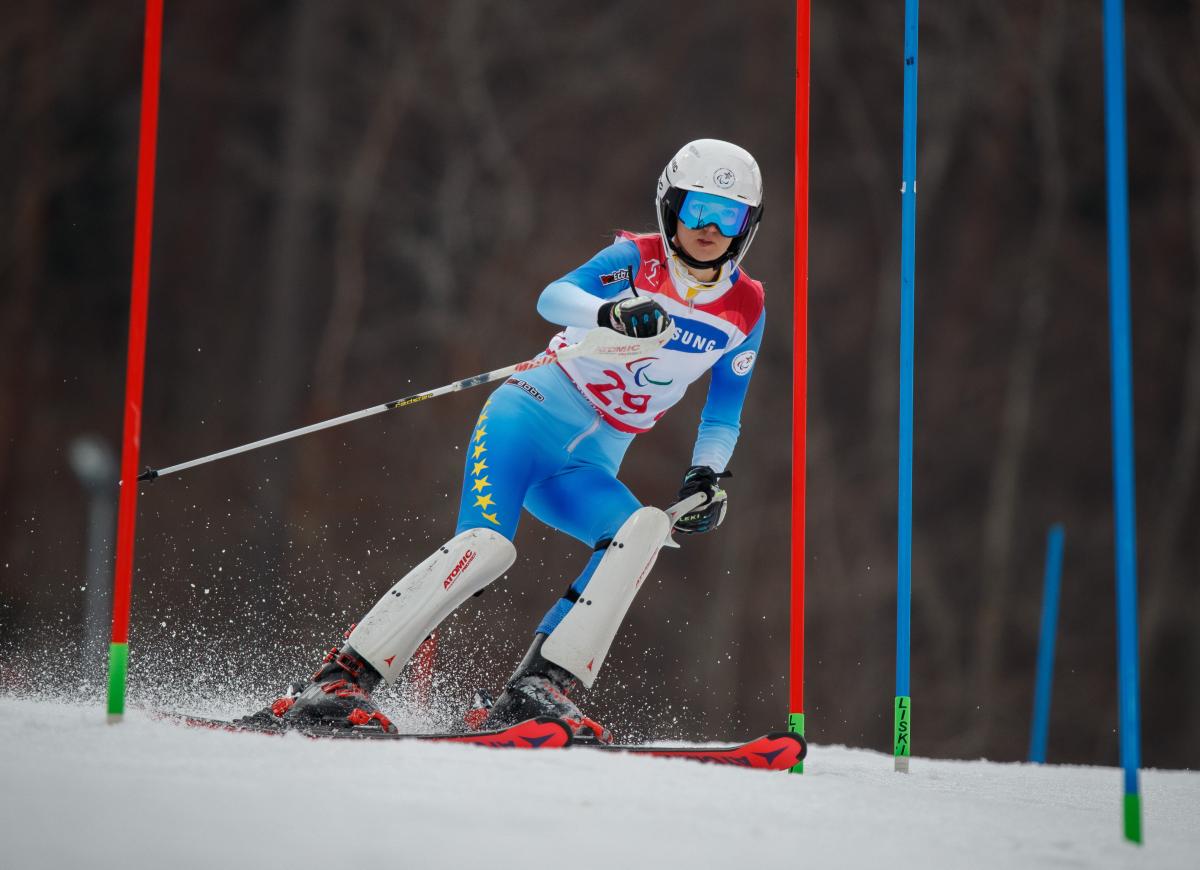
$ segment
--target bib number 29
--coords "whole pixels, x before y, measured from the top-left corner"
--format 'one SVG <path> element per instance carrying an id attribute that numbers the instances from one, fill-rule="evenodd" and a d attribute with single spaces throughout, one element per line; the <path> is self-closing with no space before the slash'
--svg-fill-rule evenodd
<path id="1" fill-rule="evenodd" d="M 601 404 L 617 415 L 634 414 L 641 414 L 646 412 L 651 395 L 647 394 L 634 394 L 626 391 L 626 384 L 618 372 L 604 369 L 603 373 L 610 381 L 599 383 L 589 383 L 585 386 Z M 615 391 L 619 391 L 619 403 L 614 407 L 617 398 L 611 394 Z"/>

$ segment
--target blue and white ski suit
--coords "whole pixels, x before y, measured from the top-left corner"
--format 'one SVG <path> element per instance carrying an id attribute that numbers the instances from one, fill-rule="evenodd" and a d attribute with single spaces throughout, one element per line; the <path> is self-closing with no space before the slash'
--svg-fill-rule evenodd
<path id="1" fill-rule="evenodd" d="M 513 540 L 523 507 L 540 520 L 597 549 L 567 595 L 548 612 L 536 631 L 550 634 L 586 586 L 603 554 L 603 546 L 641 504 L 616 476 L 625 451 L 637 433 L 648 431 L 698 377 L 711 370 L 711 379 L 690 464 L 725 470 L 737 440 L 742 406 L 761 341 L 765 319 L 762 285 L 726 264 L 717 283 L 698 285 L 675 256 L 666 251 L 659 235 L 620 234 L 616 242 L 541 292 L 537 309 L 547 320 L 566 327 L 549 342 L 550 351 L 576 342 L 597 324 L 598 308 L 606 301 L 638 295 L 653 297 L 673 319 L 674 335 L 656 355 L 624 363 L 578 358 L 536 368 L 512 377 L 492 393 L 481 411 L 468 446 L 457 530 L 488 527 Z"/>

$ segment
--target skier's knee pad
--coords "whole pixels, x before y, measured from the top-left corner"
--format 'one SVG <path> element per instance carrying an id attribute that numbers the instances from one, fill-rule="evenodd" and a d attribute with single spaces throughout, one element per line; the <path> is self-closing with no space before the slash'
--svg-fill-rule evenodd
<path id="1" fill-rule="evenodd" d="M 446 543 L 393 586 L 355 627 L 347 642 L 363 658 L 382 674 L 387 684 L 393 682 L 420 644 L 440 622 L 468 598 L 479 592 L 507 570 L 516 559 L 516 551 L 511 541 L 491 529 L 477 528 L 464 531 Z"/>
<path id="2" fill-rule="evenodd" d="M 644 507 L 633 513 L 614 536 L 588 584 L 567 614 L 549 636 L 541 649 L 545 658 L 572 673 L 587 687 L 591 687 L 633 599 L 645 580 L 670 532 L 671 524 L 667 514 L 658 508 Z"/>

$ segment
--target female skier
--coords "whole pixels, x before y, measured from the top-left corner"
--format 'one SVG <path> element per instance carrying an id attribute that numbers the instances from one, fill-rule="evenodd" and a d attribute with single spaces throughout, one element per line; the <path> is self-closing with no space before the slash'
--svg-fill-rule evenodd
<path id="1" fill-rule="evenodd" d="M 672 529 L 691 535 L 716 529 L 724 519 L 728 501 L 720 485 L 738 436 L 742 406 L 763 333 L 765 319 L 763 286 L 740 269 L 762 215 L 763 186 L 756 161 L 746 150 L 727 142 L 704 138 L 685 145 L 661 171 L 655 196 L 658 234 L 621 233 L 615 242 L 542 291 L 536 308 L 543 318 L 564 328 L 549 343 L 546 355 L 554 355 L 600 326 L 643 343 L 651 351 L 635 358 L 577 356 L 538 366 L 509 379 L 485 403 L 469 439 L 456 536 L 397 583 L 328 655 L 316 673 L 260 714 L 282 725 L 347 727 L 371 723 L 394 730 L 369 694 L 382 681 L 392 683 L 420 644 L 449 613 L 506 571 L 515 559 L 514 539 L 522 509 L 595 549 L 589 563 L 536 627 L 532 644 L 493 706 L 487 698 L 467 715 L 472 727 L 499 727 L 542 715 L 559 716 L 605 740 L 608 733 L 583 715 L 569 696 L 579 682 L 590 688 L 630 602 Z M 711 378 L 690 463 L 679 496 L 699 505 L 676 517 L 641 503 L 616 476 L 625 451 L 638 433 L 646 432 L 707 371 Z"/>

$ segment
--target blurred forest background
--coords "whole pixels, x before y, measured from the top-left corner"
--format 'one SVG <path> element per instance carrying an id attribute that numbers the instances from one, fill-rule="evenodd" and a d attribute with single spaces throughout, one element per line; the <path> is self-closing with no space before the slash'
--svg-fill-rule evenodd
<path id="1" fill-rule="evenodd" d="M 746 409 L 725 526 L 662 556 L 585 708 L 626 735 L 728 737 L 783 726 L 786 717 L 791 376 L 794 9 L 790 2 L 701 3 L 399 2 L 300 0 L 256 4 L 167 2 L 142 451 L 143 465 L 166 466 L 533 356 L 555 330 L 534 313 L 537 292 L 607 243 L 616 228 L 652 229 L 654 179 L 681 143 L 704 135 L 737 141 L 758 156 L 767 186 L 766 218 L 745 266 L 768 286 L 768 330 Z M 941 0 L 921 4 L 913 661 L 914 754 L 1022 759 L 1027 751 L 1046 529 L 1063 522 L 1066 542 L 1050 761 L 1117 762 L 1114 591 L 1100 2 Z M 120 448 L 142 48 L 142 2 L 7 2 L 0 42 L 0 233 L 0 686 L 98 692 L 104 646 L 86 638 L 111 577 L 111 533 L 100 535 L 118 498 L 114 483 L 83 485 L 83 436 Z M 452 533 L 466 440 L 486 390 L 474 390 L 142 485 L 130 668 L 135 703 L 168 682 L 189 702 L 235 688 L 248 706 L 300 675 L 403 573 Z M 811 739 L 890 750 L 894 663 L 902 3 L 815 2 L 813 16 L 806 707 Z M 1200 765 L 1200 23 L 1197 3 L 1148 0 L 1127 5 L 1128 84 L 1144 761 L 1153 767 Z M 508 676 L 538 618 L 584 564 L 585 549 L 526 517 L 513 570 L 446 623 L 437 689 L 448 711 Z M 646 503 L 668 504 L 687 465 L 704 390 L 703 385 L 629 452 L 622 476 Z"/>

